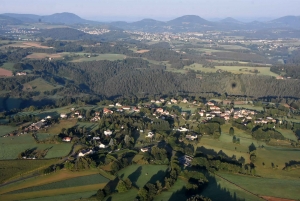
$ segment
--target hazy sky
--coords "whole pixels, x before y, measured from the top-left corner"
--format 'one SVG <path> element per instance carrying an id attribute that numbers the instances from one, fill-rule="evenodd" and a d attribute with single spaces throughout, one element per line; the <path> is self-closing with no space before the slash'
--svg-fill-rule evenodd
<path id="1" fill-rule="evenodd" d="M 71 12 L 76 14 L 83 18 L 87 19 L 103 21 L 122 20 L 131 21 L 146 18 L 151 18 L 161 20 L 166 20 L 185 15 L 198 15 L 206 19 L 232 17 L 243 19 L 249 18 L 253 19 L 266 18 L 274 18 L 289 15 L 295 15 L 300 16 L 300 0 L 1 0 L 0 5 L 0 13 L 25 13 L 45 15 L 61 12 Z"/>

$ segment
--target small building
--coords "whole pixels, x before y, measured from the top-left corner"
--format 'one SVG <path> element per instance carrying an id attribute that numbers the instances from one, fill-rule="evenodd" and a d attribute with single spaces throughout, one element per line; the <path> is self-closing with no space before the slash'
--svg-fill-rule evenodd
<path id="1" fill-rule="evenodd" d="M 112 135 L 112 131 L 108 130 L 106 131 L 104 131 L 104 135 L 107 135 L 105 136 L 110 135 L 108 136 Z"/>
<path id="2" fill-rule="evenodd" d="M 214 106 L 214 103 L 210 102 L 207 102 L 206 105 L 210 106 Z"/>
<path id="3" fill-rule="evenodd" d="M 180 129 L 176 129 L 181 132 L 185 132 L 189 131 L 189 129 L 181 127 L 178 128 Z"/>
<path id="4" fill-rule="evenodd" d="M 151 132 L 147 132 L 149 133 L 145 136 L 148 138 L 152 138 L 154 135 L 155 134 Z"/>
<path id="5" fill-rule="evenodd" d="M 150 150 L 147 148 L 141 148 L 141 151 L 144 152 L 148 152 Z"/>
<path id="6" fill-rule="evenodd" d="M 164 112 L 163 108 L 157 108 L 156 111 L 158 113 L 163 113 Z"/>
<path id="7" fill-rule="evenodd" d="M 121 108 L 124 110 L 130 110 L 131 107 L 129 106 L 125 106 Z"/>
<path id="8" fill-rule="evenodd" d="M 70 142 L 72 138 L 70 137 L 64 137 L 62 141 L 65 142 Z"/>
<path id="9" fill-rule="evenodd" d="M 99 148 L 103 148 L 101 149 L 106 148 L 107 148 L 107 146 L 101 143 L 99 144 Z"/>
<path id="10" fill-rule="evenodd" d="M 82 150 L 78 155 L 78 157 L 82 157 L 90 154 L 93 154 L 95 152 L 92 150 L 87 150 L 89 149 L 85 150 Z"/>
<path id="11" fill-rule="evenodd" d="M 117 107 L 121 107 L 123 106 L 119 103 L 116 103 L 115 106 Z"/>
<path id="12" fill-rule="evenodd" d="M 64 113 L 63 113 L 59 115 L 61 116 L 59 117 L 63 118 L 67 118 L 67 115 Z"/>
<path id="13" fill-rule="evenodd" d="M 195 134 L 191 134 L 193 135 L 186 135 L 186 139 L 193 140 L 197 139 L 199 137 Z"/>
<path id="14" fill-rule="evenodd" d="M 112 114 L 114 112 L 106 108 L 103 109 L 103 114 Z"/>

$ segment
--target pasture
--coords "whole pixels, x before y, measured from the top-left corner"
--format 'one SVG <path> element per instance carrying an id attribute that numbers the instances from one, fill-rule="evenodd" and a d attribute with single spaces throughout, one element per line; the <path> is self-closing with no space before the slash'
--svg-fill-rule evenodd
<path id="1" fill-rule="evenodd" d="M 243 47 L 244 46 L 234 45 L 218 45 L 221 47 L 228 50 L 249 50 L 249 48 Z"/>
<path id="2" fill-rule="evenodd" d="M 53 134 L 57 134 L 61 133 L 61 132 L 63 128 L 67 129 L 73 127 L 77 124 L 77 119 L 68 119 L 66 120 L 59 120 L 61 121 L 57 124 L 52 125 L 45 133 Z M 41 133 L 43 132 L 42 130 Z"/>
<path id="3" fill-rule="evenodd" d="M 88 122 L 77 122 L 76 126 L 78 127 L 82 127 L 87 129 L 85 130 L 92 131 L 98 128 L 98 123 Z"/>
<path id="4" fill-rule="evenodd" d="M 9 77 L 13 75 L 12 71 L 4 69 L 5 68 L 0 68 L 0 77 Z"/>
<path id="5" fill-rule="evenodd" d="M 112 201 L 129 200 L 135 200 L 136 197 L 138 193 L 138 190 L 134 188 L 133 188 L 128 191 L 123 193 L 116 193 L 112 194 L 104 199 L 106 201 Z"/>
<path id="6" fill-rule="evenodd" d="M 87 58 L 89 57 L 84 57 L 77 59 L 76 59 L 71 62 L 76 62 L 93 61 L 106 60 L 113 61 L 118 60 L 122 60 L 126 58 L 126 56 L 122 54 L 101 54 L 95 57 L 93 57 Z"/>
<path id="7" fill-rule="evenodd" d="M 18 129 L 18 127 L 9 126 L 3 125 L 1 125 L 0 137 L 2 137 L 2 136 L 7 134 Z"/>
<path id="8" fill-rule="evenodd" d="M 37 48 L 50 49 L 50 47 L 41 45 L 41 43 L 37 42 L 25 42 L 17 41 L 16 43 L 10 44 L 3 46 L 3 48 L 8 47 L 13 47 L 28 48 Z"/>
<path id="9" fill-rule="evenodd" d="M 185 192 L 184 187 L 185 187 L 187 183 L 183 180 L 179 178 L 175 183 L 168 191 L 164 191 L 160 194 L 155 197 L 154 200 L 155 201 L 168 200 L 177 201 L 186 200 L 187 198 L 185 194 Z"/>
<path id="10" fill-rule="evenodd" d="M 83 177 L 85 176 L 98 174 L 100 172 L 96 169 L 92 169 L 78 172 L 74 172 L 64 169 L 61 170 L 50 174 L 44 175 L 43 175 L 31 178 L 16 182 L 17 183 L 10 184 L 3 187 L 0 187 L 0 194 L 4 194 L 10 192 L 22 189 L 26 189 L 34 186 L 38 186 L 52 183 L 75 178 L 79 177 Z M 54 164 L 55 161 L 52 160 Z M 24 160 L 19 160 L 22 161 Z M 49 160 L 44 160 L 47 161 Z"/>
<path id="11" fill-rule="evenodd" d="M 52 160 L 1 160 L 0 163 L 1 170 L 0 173 L 0 183 L 2 183 L 14 177 L 18 177 L 32 171 L 45 168 L 54 163 L 58 160 L 55 159 L 50 159 Z M 0 194 L 2 190 L 1 189 L 3 188 L 0 188 Z"/>
<path id="12" fill-rule="evenodd" d="M 82 193 L 94 191 L 96 194 L 97 190 L 98 190 L 102 188 L 107 184 L 104 183 L 100 183 L 98 184 L 86 185 L 82 186 L 72 187 L 56 189 L 46 190 L 37 191 L 24 193 L 10 194 L 0 195 L 0 200 L 10 201 L 17 200 L 25 200 L 34 198 L 49 197 L 60 195 L 69 195 L 75 192 L 78 193 Z"/>
<path id="13" fill-rule="evenodd" d="M 0 138 L 0 144 L 1 142 L 0 151 L 0 160 L 16 159 L 20 153 L 28 149 L 33 149 L 42 150 L 49 149 L 49 150 L 45 158 L 53 158 L 65 156 L 70 152 L 71 148 L 72 145 L 70 143 L 54 144 L 37 144 L 31 135 L 27 134 L 28 135 L 24 135 L 11 137 Z"/>
<path id="14" fill-rule="evenodd" d="M 299 140 L 298 139 L 294 132 L 291 130 L 276 128 L 276 130 L 282 134 L 285 138 L 295 141 Z"/>
<path id="15" fill-rule="evenodd" d="M 106 184 L 109 180 L 101 175 L 99 174 L 93 174 L 91 175 L 83 176 L 66 179 L 50 183 L 42 185 L 38 185 L 13 191 L 12 191 L 6 194 L 15 194 L 32 192 L 41 191 L 52 190 L 57 189 L 68 188 L 84 186 L 90 185 L 101 184 Z"/>
<path id="16" fill-rule="evenodd" d="M 33 53 L 25 57 L 28 59 L 41 59 L 48 58 L 57 59 L 62 58 L 62 55 L 60 54 L 55 54 L 39 53 Z"/>
<path id="17" fill-rule="evenodd" d="M 260 67 L 242 66 L 215 66 L 215 68 L 205 68 L 200 64 L 194 63 L 196 64 L 192 64 L 189 66 L 185 66 L 184 69 L 188 69 L 199 70 L 206 73 L 214 73 L 218 71 L 216 70 L 221 70 L 230 72 L 234 74 L 249 74 L 254 75 L 254 70 L 258 70 L 260 72 L 256 74 L 259 75 L 261 75 L 277 77 L 278 75 L 270 71 L 270 67 Z M 251 71 L 253 72 L 250 72 Z"/>
<path id="18" fill-rule="evenodd" d="M 90 191 L 84 192 L 74 193 L 58 195 L 49 196 L 47 197 L 31 198 L 30 201 L 47 201 L 60 200 L 67 201 L 82 200 L 87 199 L 96 194 L 97 190 L 93 190 L 95 191 Z"/>
<path id="19" fill-rule="evenodd" d="M 207 174 L 206 177 L 208 178 L 209 182 L 207 186 L 201 193 L 201 195 L 211 198 L 213 200 L 219 200 L 234 201 L 238 200 L 255 201 L 263 200 L 254 195 L 251 194 L 242 189 L 227 181 L 222 179 L 219 177 L 213 175 Z M 240 177 L 242 176 L 238 176 L 238 178 Z"/>
<path id="20" fill-rule="evenodd" d="M 135 187 L 143 187 L 146 183 L 151 182 L 149 183 L 154 183 L 158 180 L 163 180 L 165 175 L 166 169 L 167 171 L 168 166 L 164 165 L 145 165 L 141 166 L 141 165 L 134 164 L 127 167 L 119 171 L 118 174 L 122 179 L 129 178 Z"/>
<path id="21" fill-rule="evenodd" d="M 7 62 L 5 63 L 1 66 L 1 68 L 11 71 L 15 70 L 13 66 L 14 66 L 14 63 Z"/>
<path id="22" fill-rule="evenodd" d="M 218 173 L 219 175 L 228 180 L 248 190 L 253 193 L 257 194 L 261 196 L 272 196 L 282 198 L 295 199 L 299 199 L 299 193 L 300 183 L 299 179 L 284 179 L 262 178 L 258 178 L 254 177 L 237 175 L 226 173 Z"/>
<path id="23" fill-rule="evenodd" d="M 38 78 L 25 84 L 23 84 L 23 90 L 26 91 L 28 90 L 44 92 L 45 91 L 50 91 L 56 88 L 58 88 L 58 87 L 53 85 L 41 78 Z"/>

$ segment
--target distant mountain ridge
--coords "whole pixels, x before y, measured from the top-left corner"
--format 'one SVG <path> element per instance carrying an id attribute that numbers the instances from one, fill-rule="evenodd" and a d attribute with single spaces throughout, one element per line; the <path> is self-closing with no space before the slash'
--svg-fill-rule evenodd
<path id="1" fill-rule="evenodd" d="M 126 30 L 136 31 L 159 32 L 176 32 L 197 31 L 222 30 L 226 31 L 239 29 L 240 30 L 257 30 L 273 28 L 282 28 L 295 29 L 300 30 L 300 16 L 286 16 L 273 20 L 266 22 L 260 22 L 256 21 L 248 23 L 241 22 L 233 18 L 229 17 L 222 20 L 216 21 L 209 21 L 200 17 L 196 15 L 188 15 L 182 16 L 166 22 L 156 20 L 152 19 L 145 19 L 138 21 L 129 23 L 124 21 L 120 21 L 108 23 L 103 23 L 84 19 L 72 13 L 63 12 L 65 13 L 54 13 L 56 14 L 42 16 L 29 14 L 22 14 L 6 13 L 0 15 L 0 25 L 18 24 L 27 23 L 32 23 L 37 22 L 40 20 L 45 23 L 60 24 L 72 25 L 79 24 L 96 24 L 107 25 L 115 27 Z"/>

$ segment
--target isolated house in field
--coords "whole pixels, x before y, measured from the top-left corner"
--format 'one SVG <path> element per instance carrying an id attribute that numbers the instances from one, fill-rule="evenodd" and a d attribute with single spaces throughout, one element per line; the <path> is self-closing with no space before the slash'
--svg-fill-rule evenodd
<path id="1" fill-rule="evenodd" d="M 104 135 L 108 136 L 109 134 L 109 136 L 112 135 L 112 131 L 108 130 L 106 130 L 105 132 L 104 130 Z"/>
<path id="2" fill-rule="evenodd" d="M 64 137 L 62 141 L 65 142 L 70 142 L 72 138 L 70 137 Z"/>

